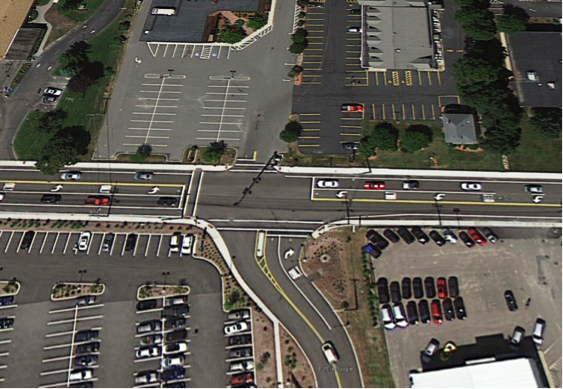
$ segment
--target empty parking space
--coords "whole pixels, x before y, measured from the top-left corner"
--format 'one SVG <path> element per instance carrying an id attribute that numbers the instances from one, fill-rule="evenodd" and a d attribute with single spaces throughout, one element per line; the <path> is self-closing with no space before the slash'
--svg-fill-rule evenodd
<path id="1" fill-rule="evenodd" d="M 157 58 L 188 59 L 218 59 L 229 59 L 230 55 L 230 47 L 226 47 L 215 45 L 180 43 L 147 43 L 148 48 L 153 57 Z"/>

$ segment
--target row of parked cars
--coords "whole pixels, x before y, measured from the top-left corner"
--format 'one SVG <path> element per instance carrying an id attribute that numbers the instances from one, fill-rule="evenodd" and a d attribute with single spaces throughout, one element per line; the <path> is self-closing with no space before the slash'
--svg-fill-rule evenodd
<path id="1" fill-rule="evenodd" d="M 251 313 L 249 309 L 240 309 L 228 313 L 224 328 L 224 334 L 227 338 L 227 347 L 230 379 L 229 383 L 230 387 L 244 388 L 245 387 L 256 387 L 255 384 L 254 370 L 255 366 L 254 360 L 253 339 L 251 329 Z"/>
<path id="2" fill-rule="evenodd" d="M 8 329 L 13 327 L 14 323 L 14 318 L 8 317 L 4 317 L 0 318 L 0 329 Z M 7 306 L 13 305 L 15 300 L 15 298 L 12 294 L 12 296 L 8 296 L 0 297 L 0 306 L 4 307 Z"/>
<path id="3" fill-rule="evenodd" d="M 414 226 L 409 230 L 405 227 L 400 227 L 395 230 L 388 228 L 383 231 L 383 237 L 380 233 L 373 229 L 368 230 L 366 237 L 371 242 L 364 246 L 363 250 L 375 258 L 379 258 L 384 250 L 389 246 L 389 242 L 396 243 L 402 240 L 409 245 L 417 241 L 422 244 L 425 245 L 432 240 L 437 245 L 441 247 L 447 243 L 456 244 L 458 241 L 458 236 L 450 229 L 446 227 L 441 229 L 441 233 L 435 230 L 431 230 L 428 235 L 419 227 Z M 482 233 L 475 228 L 469 228 L 467 232 L 463 231 L 459 232 L 459 239 L 468 247 L 472 247 L 476 244 L 482 246 L 486 245 L 487 241 L 492 244 L 496 244 L 500 238 L 489 228 L 486 227 L 482 229 Z"/>

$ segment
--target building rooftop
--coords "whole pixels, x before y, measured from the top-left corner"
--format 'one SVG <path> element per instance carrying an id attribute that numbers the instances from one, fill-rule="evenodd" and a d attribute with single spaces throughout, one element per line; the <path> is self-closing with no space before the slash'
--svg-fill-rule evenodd
<path id="1" fill-rule="evenodd" d="M 464 144 L 466 145 L 478 143 L 478 135 L 473 114 L 461 113 L 443 113 L 442 115 L 445 132 L 445 140 L 447 143 L 458 144 Z"/>
<path id="2" fill-rule="evenodd" d="M 3 59 L 16 33 L 26 20 L 26 17 L 31 7 L 35 0 L 2 0 L 0 3 L 0 59 Z"/>

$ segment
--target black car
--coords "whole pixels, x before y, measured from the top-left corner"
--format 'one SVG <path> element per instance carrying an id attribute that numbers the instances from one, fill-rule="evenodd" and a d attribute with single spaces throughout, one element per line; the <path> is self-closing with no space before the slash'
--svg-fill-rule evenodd
<path id="1" fill-rule="evenodd" d="M 55 204 L 60 202 L 62 197 L 61 195 L 53 194 L 46 194 L 41 197 L 41 203 L 47 203 L 47 204 L 51 203 L 51 204 L 55 203 Z"/>
<path id="2" fill-rule="evenodd" d="M 342 143 L 342 148 L 345 150 L 357 150 L 358 146 L 358 144 L 353 142 L 344 142 L 346 143 Z"/>
<path id="3" fill-rule="evenodd" d="M 134 234 L 129 234 L 127 237 L 125 248 L 125 251 L 132 251 L 135 247 L 138 237 L 138 235 Z"/>
<path id="4" fill-rule="evenodd" d="M 412 282 L 413 286 L 413 292 L 414 298 L 419 299 L 424 297 L 424 292 L 422 279 L 419 277 L 415 277 Z"/>
<path id="5" fill-rule="evenodd" d="M 417 305 L 415 301 L 410 301 L 407 305 L 406 310 L 407 308 L 407 317 L 410 325 L 414 325 L 418 324 L 419 320 L 419 316 L 417 308 Z"/>
<path id="6" fill-rule="evenodd" d="M 401 295 L 400 286 L 399 282 L 395 281 L 393 281 L 390 285 L 391 301 L 394 303 L 399 303 L 401 300 Z"/>
<path id="7" fill-rule="evenodd" d="M 92 340 L 96 339 L 99 335 L 99 331 L 97 330 L 83 330 L 85 331 L 80 331 L 75 334 L 75 342 L 80 342 Z"/>
<path id="8" fill-rule="evenodd" d="M 443 238 L 441 234 L 434 230 L 432 230 L 429 234 L 430 238 L 440 247 L 442 247 L 446 242 L 444 238 Z"/>
<path id="9" fill-rule="evenodd" d="M 463 299 L 460 295 L 454 299 L 455 312 L 456 312 L 457 319 L 462 320 L 466 320 L 464 319 L 468 316 L 467 315 Z"/>
<path id="10" fill-rule="evenodd" d="M 416 227 L 412 227 L 411 230 L 412 234 L 417 238 L 418 242 L 425 245 L 426 244 L 430 241 L 429 237 L 418 227 L 414 226 Z"/>
<path id="11" fill-rule="evenodd" d="M 382 304 L 387 304 L 390 300 L 388 285 L 388 281 L 387 279 L 382 277 L 377 280 L 377 289 L 379 301 Z"/>
<path id="12" fill-rule="evenodd" d="M 175 317 L 169 317 L 165 322 L 165 326 L 164 324 L 165 329 L 172 329 L 181 328 L 185 327 L 186 323 L 186 319 L 185 318 Z"/>
<path id="13" fill-rule="evenodd" d="M 150 300 L 143 300 L 138 302 L 136 307 L 137 311 L 142 311 L 154 309 L 157 307 L 157 300 L 152 299 Z"/>
<path id="14" fill-rule="evenodd" d="M 184 368 L 180 366 L 175 366 L 164 370 L 161 374 L 161 379 L 165 381 L 173 380 L 183 378 L 185 374 L 185 368 Z"/>
<path id="15" fill-rule="evenodd" d="M 24 250 L 29 248 L 32 242 L 35 235 L 35 232 L 33 231 L 28 231 L 25 233 L 20 246 L 20 249 Z"/>
<path id="16" fill-rule="evenodd" d="M 435 298 L 436 294 L 435 283 L 433 278 L 431 277 L 426 277 L 424 281 L 425 292 L 428 299 L 432 299 Z"/>
<path id="17" fill-rule="evenodd" d="M 512 291 L 507 289 L 504 293 L 505 300 L 509 310 L 513 312 L 518 310 L 518 306 L 514 295 Z"/>
<path id="18" fill-rule="evenodd" d="M 162 310 L 161 317 L 165 318 L 166 317 L 187 317 L 189 313 L 189 305 L 187 304 L 183 304 L 181 305 L 177 305 L 166 307 Z"/>
<path id="19" fill-rule="evenodd" d="M 317 2 L 309 2 L 307 5 L 308 8 L 318 8 L 322 7 L 322 4 Z"/>
<path id="20" fill-rule="evenodd" d="M 486 227 L 482 229 L 483 234 L 491 244 L 496 244 L 498 241 L 498 237 L 490 228 Z"/>
<path id="21" fill-rule="evenodd" d="M 447 321 L 451 321 L 455 319 L 455 314 L 452 301 L 450 298 L 445 298 L 442 303 L 444 316 Z"/>
<path id="22" fill-rule="evenodd" d="M 371 229 L 367 232 L 366 236 L 371 242 L 379 247 L 379 249 L 383 250 L 389 246 L 389 242 L 382 236 L 376 231 L 372 229 Z"/>
<path id="23" fill-rule="evenodd" d="M 448 282 L 449 296 L 452 298 L 458 297 L 459 295 L 458 279 L 454 276 L 448 278 Z"/>
<path id="24" fill-rule="evenodd" d="M 350 12 L 350 14 L 358 15 L 361 14 L 361 9 L 351 9 Z"/>
<path id="25" fill-rule="evenodd" d="M 238 345 L 243 345 L 250 344 L 252 341 L 252 336 L 250 335 L 239 335 L 237 336 L 232 336 L 228 338 L 228 344 L 229 346 Z"/>
<path id="26" fill-rule="evenodd" d="M 109 233 L 105 235 L 104 238 L 102 246 L 102 251 L 106 252 L 110 251 L 111 247 L 112 247 L 115 236 L 115 234 L 113 233 Z"/>
<path id="27" fill-rule="evenodd" d="M 171 206 L 172 207 L 177 205 L 178 203 L 178 199 L 174 197 L 161 197 L 157 202 L 158 205 L 169 206 Z"/>
<path id="28" fill-rule="evenodd" d="M 166 334 L 166 341 L 169 342 L 175 342 L 183 340 L 187 338 L 188 333 L 186 329 L 180 329 L 182 330 L 177 330 Z"/>
<path id="29" fill-rule="evenodd" d="M 74 358 L 74 363 L 75 367 L 85 367 L 97 364 L 98 360 L 98 355 L 84 355 L 82 356 L 78 356 Z"/>
<path id="30" fill-rule="evenodd" d="M 402 279 L 401 285 L 402 297 L 405 299 L 409 299 L 412 297 L 411 280 L 410 278 L 406 277 Z"/>
<path id="31" fill-rule="evenodd" d="M 415 240 L 412 234 L 404 227 L 399 227 L 397 230 L 397 232 L 404 242 L 410 245 L 411 244 L 415 241 Z"/>
<path id="32" fill-rule="evenodd" d="M 475 243 L 471 238 L 465 231 L 461 231 L 459 234 L 459 236 L 460 238 L 467 247 L 471 248 L 475 246 Z"/>
<path id="33" fill-rule="evenodd" d="M 76 346 L 75 353 L 77 354 L 81 354 L 94 352 L 98 352 L 100 348 L 100 342 L 93 342 L 89 343 L 83 344 Z"/>
<path id="34" fill-rule="evenodd" d="M 431 319 L 430 316 L 430 312 L 429 305 L 427 301 L 428 300 L 420 300 L 418 303 L 418 309 L 421 323 L 426 324 L 430 323 Z"/>
<path id="35" fill-rule="evenodd" d="M 228 357 L 229 358 L 243 358 L 252 357 L 253 353 L 251 347 L 245 347 L 243 348 L 238 348 L 229 350 Z"/>
<path id="36" fill-rule="evenodd" d="M 385 229 L 383 233 L 383 234 L 387 239 L 393 243 L 398 243 L 400 240 L 399 236 L 392 230 L 390 229 Z"/>
<path id="37" fill-rule="evenodd" d="M 14 323 L 14 319 L 12 318 L 4 318 L 0 319 L 0 329 L 5 329 L 12 328 Z"/>
<path id="38" fill-rule="evenodd" d="M 14 303 L 14 296 L 7 296 L 5 297 L 1 297 L 0 300 L 0 306 L 4 306 L 11 305 Z"/>

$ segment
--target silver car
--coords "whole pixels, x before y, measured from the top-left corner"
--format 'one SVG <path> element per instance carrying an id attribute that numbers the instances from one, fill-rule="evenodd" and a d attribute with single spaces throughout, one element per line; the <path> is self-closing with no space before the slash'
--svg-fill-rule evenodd
<path id="1" fill-rule="evenodd" d="M 477 182 L 462 182 L 460 186 L 462 190 L 467 191 L 481 191 L 482 189 L 482 184 Z"/>
<path id="2" fill-rule="evenodd" d="M 339 187 L 339 181 L 337 180 L 324 179 L 322 180 L 318 180 L 317 182 L 317 186 L 320 188 L 335 188 Z"/>

